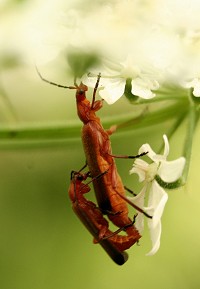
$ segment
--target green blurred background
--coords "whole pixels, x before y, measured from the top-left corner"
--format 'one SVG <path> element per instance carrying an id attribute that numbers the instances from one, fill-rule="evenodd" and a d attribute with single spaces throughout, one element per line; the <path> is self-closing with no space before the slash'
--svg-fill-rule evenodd
<path id="1" fill-rule="evenodd" d="M 200 137 L 198 125 L 194 139 L 191 164 L 188 181 L 184 188 L 169 192 L 169 199 L 162 220 L 163 229 L 160 249 L 154 257 L 145 257 L 151 246 L 148 235 L 146 231 L 139 244 L 129 249 L 129 259 L 126 264 L 120 267 L 113 263 L 99 245 L 92 244 L 92 238 L 73 213 L 68 196 L 69 179 L 71 170 L 80 168 L 85 161 L 80 136 L 81 123 L 77 120 L 74 92 L 61 90 L 41 82 L 33 65 L 25 63 L 17 65 L 1 65 L 0 84 L 1 91 L 0 106 L 1 113 L 0 136 L 0 277 L 0 289 L 77 289 L 81 288 L 94 289 L 126 288 L 195 289 L 200 288 L 200 235 L 199 216 L 200 198 L 199 194 L 200 180 L 199 176 L 200 154 L 199 147 Z M 122 129 L 112 136 L 112 146 L 114 154 L 136 154 L 141 144 L 149 142 L 154 150 L 159 149 L 162 136 L 170 125 L 170 121 L 141 129 L 133 125 L 126 129 Z M 105 105 L 99 113 L 106 128 L 112 123 L 123 121 L 137 115 L 140 109 L 131 105 L 123 98 L 111 106 Z M 170 142 L 170 160 L 180 156 L 187 124 L 184 122 Z M 137 179 L 127 174 L 132 165 L 132 160 L 117 160 L 119 171 L 125 184 L 138 192 Z M 66 83 L 66 75 L 57 67 L 52 73 L 53 63 L 42 72 L 46 78 L 62 83 Z M 72 84 L 72 79 L 67 77 L 68 84 Z M 89 197 L 93 198 L 92 191 Z M 1 58 L 6 59 L 2 53 Z"/>

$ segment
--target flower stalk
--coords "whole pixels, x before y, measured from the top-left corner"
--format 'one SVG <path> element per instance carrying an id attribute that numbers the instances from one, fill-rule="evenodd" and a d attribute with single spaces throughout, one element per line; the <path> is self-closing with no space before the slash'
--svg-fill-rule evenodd
<path id="1" fill-rule="evenodd" d="M 189 171 L 190 164 L 192 152 L 192 147 L 194 134 L 199 118 L 199 105 L 196 104 L 194 100 L 196 100 L 191 94 L 190 96 L 190 103 L 188 115 L 188 124 L 187 133 L 185 138 L 185 142 L 183 150 L 183 156 L 185 157 L 186 161 L 186 162 L 182 177 L 182 181 L 181 181 L 183 185 L 186 183 Z"/>

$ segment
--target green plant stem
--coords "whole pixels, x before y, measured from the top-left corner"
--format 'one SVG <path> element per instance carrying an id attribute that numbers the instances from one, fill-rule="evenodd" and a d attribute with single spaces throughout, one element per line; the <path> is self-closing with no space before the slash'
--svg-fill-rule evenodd
<path id="1" fill-rule="evenodd" d="M 148 106 L 147 108 L 147 112 L 144 113 L 142 118 L 142 114 L 140 117 L 134 118 L 129 117 L 129 121 L 125 120 L 122 123 L 122 118 L 120 118 L 120 121 L 119 128 L 123 127 L 123 131 L 132 129 L 132 126 L 134 126 L 134 129 L 139 129 L 144 127 L 148 127 L 154 125 L 156 125 L 179 116 L 178 113 L 180 110 L 180 118 L 181 118 L 186 115 L 188 108 L 188 102 L 182 101 L 180 102 L 175 102 L 175 103 L 163 108 L 162 107 L 155 111 L 149 112 L 148 111 Z M 115 122 L 111 123 L 109 124 L 111 125 Z M 119 123 L 119 119 L 117 122 Z"/>
<path id="2" fill-rule="evenodd" d="M 187 99 L 187 91 L 179 88 L 170 88 L 172 89 L 161 90 L 156 93 L 156 97 L 152 98 L 151 100 L 147 99 L 138 98 L 137 101 L 133 102 L 133 104 L 149 104 L 150 102 L 153 103 L 157 103 L 165 101 L 179 101 L 179 102 L 185 99 Z M 176 93 L 174 92 L 175 90 L 176 92 Z"/>
<path id="3" fill-rule="evenodd" d="M 0 148 L 8 149 L 10 146 L 11 148 L 23 146 L 23 149 L 27 145 L 28 147 L 32 146 L 34 147 L 46 143 L 49 145 L 50 143 L 54 144 L 63 142 L 65 143 L 72 140 L 80 138 L 80 133 L 82 124 L 78 120 L 73 124 L 68 124 L 64 122 L 60 123 L 51 123 L 43 124 L 39 123 L 31 124 L 23 123 L 15 125 L 8 125 L 0 127 Z M 177 117 L 177 112 L 180 111 L 181 115 L 185 114 L 188 109 L 188 105 L 184 102 L 178 102 L 166 107 L 160 108 L 156 111 L 147 111 L 143 116 L 134 118 L 133 119 L 132 114 L 121 115 L 120 118 L 117 116 L 102 121 L 106 128 L 114 124 L 123 124 L 123 132 L 132 130 L 134 125 L 134 129 L 141 129 L 150 126 L 159 124 L 175 117 Z M 117 132 L 121 131 L 119 129 Z"/>
<path id="4" fill-rule="evenodd" d="M 186 159 L 186 163 L 184 169 L 182 177 L 182 184 L 184 185 L 186 183 L 189 171 L 189 169 L 191 158 L 192 148 L 194 132 L 199 119 L 199 113 L 198 108 L 195 104 L 191 102 L 189 111 L 188 116 L 188 126 L 187 133 L 183 150 L 183 155 Z"/>
<path id="5" fill-rule="evenodd" d="M 185 112 L 181 114 L 177 119 L 172 127 L 170 128 L 166 134 L 168 138 L 169 139 L 170 139 L 179 127 L 185 118 L 186 118 L 187 114 L 186 112 Z M 164 147 L 164 143 L 160 146 L 160 150 L 159 148 L 158 153 L 161 153 Z"/>

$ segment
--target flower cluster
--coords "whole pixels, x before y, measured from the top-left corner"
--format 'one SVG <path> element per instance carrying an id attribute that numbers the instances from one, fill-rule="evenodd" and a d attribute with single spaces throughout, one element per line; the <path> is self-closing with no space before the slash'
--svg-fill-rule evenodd
<path id="1" fill-rule="evenodd" d="M 192 1 L 187 0 L 183 3 L 178 0 L 172 1 L 152 1 L 149 3 L 146 1 L 123 1 L 110 2 L 98 9 L 98 15 L 104 19 L 103 23 L 99 24 L 99 19 L 94 19 L 93 16 L 87 14 L 87 20 L 82 20 L 79 24 L 81 25 L 80 30 L 86 38 L 83 40 L 81 34 L 79 38 L 79 45 L 86 45 L 85 40 L 89 43 L 100 51 L 102 64 L 94 69 L 90 69 L 90 72 L 101 71 L 104 78 L 101 83 L 103 88 L 100 92 L 101 97 L 111 104 L 118 100 L 124 93 L 127 80 L 131 80 L 131 93 L 144 99 L 150 99 L 154 97 L 157 90 L 163 83 L 172 82 L 179 86 L 186 88 L 191 88 L 195 96 L 200 96 L 199 88 L 200 66 L 200 34 L 199 30 L 200 24 L 198 13 L 200 6 L 198 1 Z M 85 84 L 93 86 L 95 81 L 91 81 L 87 80 Z M 92 34 L 89 23 L 92 23 L 94 33 Z M 107 59 L 113 63 L 108 63 Z"/>
<path id="2" fill-rule="evenodd" d="M 173 80 L 177 85 L 192 88 L 195 96 L 199 96 L 200 58 L 200 20 L 199 15 L 200 1 L 161 0 L 143 1 L 120 0 L 96 1 L 86 0 L 68 1 L 60 0 L 55 3 L 46 0 L 41 3 L 29 4 L 17 17 L 18 26 L 13 26 L 12 20 L 15 15 L 16 11 L 4 18 L 6 24 L 1 32 L 1 36 L 7 35 L 8 31 L 17 38 L 26 39 L 26 44 L 22 41 L 16 41 L 15 37 L 2 42 L 1 51 L 8 51 L 8 44 L 16 44 L 11 47 L 15 47 L 16 51 L 22 50 L 27 59 L 35 60 L 38 64 L 54 60 L 60 64 L 66 61 L 66 57 L 74 48 L 84 52 L 95 53 L 99 56 L 101 65 L 89 68 L 89 72 L 101 72 L 105 69 L 106 83 L 102 83 L 103 89 L 100 94 L 109 103 L 113 103 L 123 95 L 127 79 L 131 79 L 131 93 L 146 99 L 154 97 L 157 90 L 163 82 Z M 108 60 L 113 63 L 111 69 L 108 64 Z"/>

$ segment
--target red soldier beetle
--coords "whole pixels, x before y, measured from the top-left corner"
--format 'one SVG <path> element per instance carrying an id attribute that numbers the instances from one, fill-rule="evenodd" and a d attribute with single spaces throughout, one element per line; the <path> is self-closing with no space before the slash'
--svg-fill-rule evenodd
<path id="1" fill-rule="evenodd" d="M 128 208 L 127 203 L 130 202 L 125 196 L 125 190 L 121 179 L 118 173 L 114 158 L 116 157 L 121 158 L 136 158 L 146 154 L 146 153 L 134 156 L 117 156 L 112 154 L 111 144 L 109 136 L 118 128 L 114 126 L 107 130 L 104 129 L 99 118 L 96 113 L 103 105 L 103 100 L 95 100 L 96 92 L 97 91 L 100 79 L 100 73 L 99 75 L 93 92 L 92 103 L 86 97 L 86 92 L 89 88 L 81 82 L 78 86 L 75 79 L 74 86 L 65 86 L 49 81 L 42 77 L 38 70 L 37 71 L 42 80 L 50 84 L 63 88 L 76 89 L 76 95 L 77 113 L 80 119 L 83 123 L 82 132 L 82 140 L 86 158 L 86 162 L 89 168 L 90 173 L 93 178 L 101 174 L 106 171 L 109 171 L 100 178 L 94 179 L 93 184 L 98 205 L 104 215 L 105 213 L 113 223 L 120 228 L 122 228 L 130 224 L 131 220 L 128 215 Z M 134 236 L 136 228 L 132 225 L 126 229 L 132 232 Z M 147 217 L 151 218 L 151 217 L 132 203 L 132 206 L 137 210 L 144 213 Z"/>
<path id="2" fill-rule="evenodd" d="M 71 181 L 69 189 L 69 196 L 72 202 L 72 207 L 75 213 L 88 230 L 94 237 L 94 243 L 99 243 L 104 249 L 114 262 L 119 265 L 123 265 L 127 261 L 128 257 L 127 253 L 123 251 L 125 251 L 138 241 L 141 236 L 135 228 L 135 233 L 133 236 L 132 230 L 130 236 L 128 228 L 133 226 L 134 220 L 130 223 L 114 232 L 110 232 L 108 221 L 104 218 L 102 213 L 100 209 L 92 202 L 86 199 L 83 195 L 90 191 L 89 183 L 93 182 L 94 180 L 102 177 L 107 171 L 97 176 L 87 183 L 86 184 L 82 183 L 89 177 L 89 173 L 84 173 L 72 171 L 71 174 Z M 123 229 L 128 235 L 118 235 Z"/>

